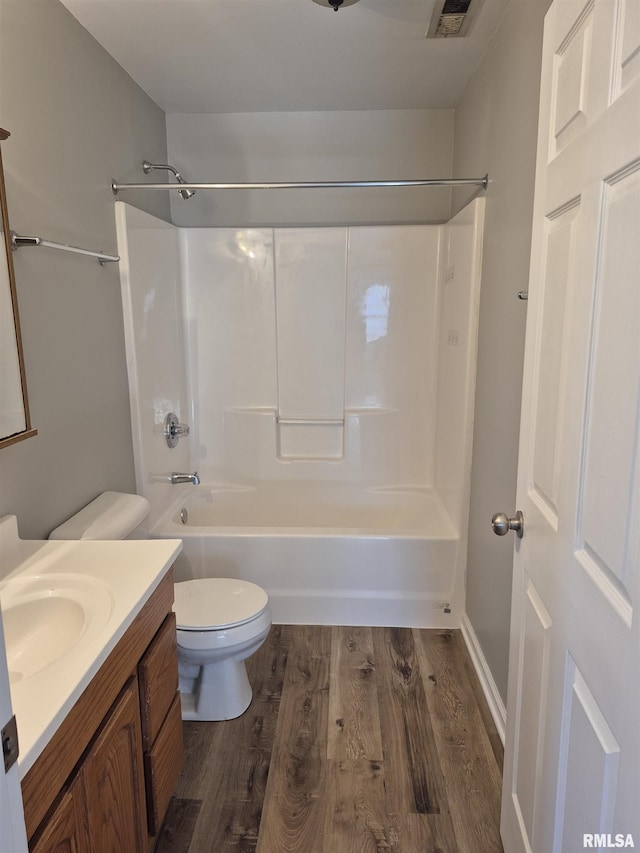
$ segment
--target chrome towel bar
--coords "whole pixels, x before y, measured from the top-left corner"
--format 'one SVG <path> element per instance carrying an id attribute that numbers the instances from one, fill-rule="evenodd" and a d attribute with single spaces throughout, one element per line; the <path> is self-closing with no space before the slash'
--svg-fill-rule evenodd
<path id="1" fill-rule="evenodd" d="M 13 231 L 10 233 L 12 250 L 16 251 L 19 248 L 26 246 L 39 246 L 47 248 L 51 248 L 92 257 L 97 258 L 101 265 L 110 262 L 118 262 L 121 256 L 108 254 L 101 252 L 97 252 L 69 245 L 47 240 L 39 237 L 29 236 L 22 236 Z"/>

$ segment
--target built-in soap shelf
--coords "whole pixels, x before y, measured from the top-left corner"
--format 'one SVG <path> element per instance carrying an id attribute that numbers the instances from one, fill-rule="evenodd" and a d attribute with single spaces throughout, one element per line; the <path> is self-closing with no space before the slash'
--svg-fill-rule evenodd
<path id="1" fill-rule="evenodd" d="M 351 407 L 346 409 L 345 410 L 345 416 L 381 415 L 382 414 L 393 414 L 398 412 L 398 408 L 384 407 Z"/>
<path id="2" fill-rule="evenodd" d="M 277 455 L 280 460 L 320 460 L 325 461 L 340 460 L 344 459 L 344 419 L 304 419 L 284 418 L 276 417 L 276 428 Z"/>
<path id="3" fill-rule="evenodd" d="M 358 420 L 363 417 L 397 414 L 397 409 L 386 407 L 361 407 L 345 408 L 343 417 L 284 416 L 272 407 L 233 407 L 224 410 L 228 413 L 243 415 L 256 415 L 269 418 L 273 422 L 274 448 L 274 457 L 283 462 L 307 461 L 342 462 L 345 458 L 345 437 L 349 420 L 356 429 Z"/>
<path id="4" fill-rule="evenodd" d="M 289 426 L 314 426 L 344 426 L 345 418 L 315 418 L 303 417 L 299 418 L 283 417 L 276 415 L 277 424 Z"/>
<path id="5" fill-rule="evenodd" d="M 315 423 L 344 424 L 347 417 L 351 416 L 389 414 L 397 413 L 398 409 L 390 407 L 370 407 L 349 407 L 344 409 L 344 418 L 312 418 L 306 417 L 294 418 L 284 417 L 279 415 L 277 409 L 270 407 L 227 407 L 224 412 L 243 414 L 253 414 L 269 416 L 282 423 Z"/>

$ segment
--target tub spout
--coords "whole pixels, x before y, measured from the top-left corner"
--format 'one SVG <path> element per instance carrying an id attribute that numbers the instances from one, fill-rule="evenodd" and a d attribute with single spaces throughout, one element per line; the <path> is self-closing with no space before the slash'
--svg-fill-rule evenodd
<path id="1" fill-rule="evenodd" d="M 194 485 L 200 484 L 200 479 L 197 472 L 188 473 L 172 472 L 170 479 L 171 484 L 178 484 L 191 483 Z"/>

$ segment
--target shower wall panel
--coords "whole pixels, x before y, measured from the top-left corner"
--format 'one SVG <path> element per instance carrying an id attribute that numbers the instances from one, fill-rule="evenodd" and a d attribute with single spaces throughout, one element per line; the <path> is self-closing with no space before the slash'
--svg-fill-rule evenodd
<path id="1" fill-rule="evenodd" d="M 270 417 L 277 404 L 277 387 L 273 250 L 273 233 L 271 229 L 180 229 L 182 251 L 190 390 L 194 408 L 193 465 L 210 478 L 218 480 L 227 476 L 230 466 L 257 471 L 260 466 L 255 434 L 245 442 L 243 438 L 246 418 L 250 426 L 263 413 Z"/>
<path id="2" fill-rule="evenodd" d="M 441 226 L 394 226 L 390 227 L 350 227 L 348 278 L 346 400 L 347 410 L 359 421 L 363 450 L 369 454 L 363 461 L 364 472 L 377 471 L 380 481 L 397 484 L 430 485 L 433 479 L 433 456 L 435 433 L 439 254 Z"/>
<path id="3" fill-rule="evenodd" d="M 344 372 L 347 229 L 322 229 L 277 229 L 275 233 L 278 414 L 284 418 L 318 421 L 344 418 Z"/>
<path id="4" fill-rule="evenodd" d="M 151 525 L 165 509 L 168 501 L 175 498 L 177 487 L 169 484 L 170 471 L 187 471 L 191 462 L 191 450 L 188 439 L 181 440 L 176 448 L 170 450 L 164 438 L 163 427 L 165 416 L 172 410 L 182 422 L 192 423 L 191 400 L 187 381 L 180 267 L 179 231 L 174 226 L 121 202 L 116 202 L 116 215 L 119 252 L 121 256 L 120 270 L 137 492 L 149 498 L 151 505 Z"/>
<path id="5" fill-rule="evenodd" d="M 384 227 L 233 230 L 229 229 L 182 229 L 185 283 L 187 291 L 188 356 L 197 428 L 195 465 L 209 482 L 254 483 L 282 479 L 363 482 L 373 485 L 432 485 L 435 433 L 438 274 L 440 226 L 392 226 Z"/>
<path id="6" fill-rule="evenodd" d="M 341 459 L 344 453 L 345 381 L 345 327 L 347 228 L 275 229 L 275 270 L 278 397 L 277 416 L 278 456 L 283 459 Z"/>
<path id="7" fill-rule="evenodd" d="M 438 493 L 450 517 L 461 531 L 466 531 L 471 467 L 472 426 L 477 356 L 477 336 L 482 256 L 482 239 L 484 216 L 484 199 L 477 199 L 452 218 L 443 231 L 441 289 L 439 312 L 439 343 L 437 393 L 437 415 L 434 425 L 436 430 L 434 482 Z"/>

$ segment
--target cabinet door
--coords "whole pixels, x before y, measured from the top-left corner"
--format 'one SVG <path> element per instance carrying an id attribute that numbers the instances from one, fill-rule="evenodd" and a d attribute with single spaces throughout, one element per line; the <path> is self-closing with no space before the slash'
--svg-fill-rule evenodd
<path id="1" fill-rule="evenodd" d="M 86 821 L 86 808 L 83 788 L 81 778 L 77 777 L 62 798 L 37 839 L 30 846 L 31 853 L 90 853 L 90 849 Z"/>
<path id="2" fill-rule="evenodd" d="M 132 678 L 113 707 L 84 764 L 81 775 L 84 781 L 87 805 L 90 850 L 102 853 L 143 853 L 147 842 L 139 705 L 137 680 Z"/>

